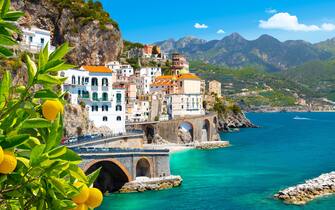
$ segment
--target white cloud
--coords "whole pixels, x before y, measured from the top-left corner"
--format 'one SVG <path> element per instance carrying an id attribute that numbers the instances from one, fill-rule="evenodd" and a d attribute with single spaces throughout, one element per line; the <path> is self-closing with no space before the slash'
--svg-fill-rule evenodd
<path id="1" fill-rule="evenodd" d="M 196 23 L 194 26 L 195 28 L 200 29 L 206 29 L 209 27 L 205 24 Z"/>
<path id="2" fill-rule="evenodd" d="M 222 29 L 219 29 L 217 32 L 217 34 L 224 34 L 226 32 Z"/>
<path id="3" fill-rule="evenodd" d="M 269 14 L 273 14 L 277 13 L 277 10 L 276 9 L 268 8 L 268 10 L 267 8 L 265 12 Z"/>
<path id="4" fill-rule="evenodd" d="M 299 22 L 297 16 L 290 15 L 289 13 L 279 13 L 275 14 L 267 20 L 266 21 L 262 20 L 259 21 L 259 26 L 260 28 L 269 29 L 279 29 L 291 31 L 306 31 L 304 32 L 313 31 L 318 31 L 322 30 L 319 26 L 313 25 L 307 25 L 300 23 Z"/>
<path id="5" fill-rule="evenodd" d="M 323 23 L 321 27 L 324 31 L 334 31 L 335 29 L 335 25 L 331 23 Z"/>

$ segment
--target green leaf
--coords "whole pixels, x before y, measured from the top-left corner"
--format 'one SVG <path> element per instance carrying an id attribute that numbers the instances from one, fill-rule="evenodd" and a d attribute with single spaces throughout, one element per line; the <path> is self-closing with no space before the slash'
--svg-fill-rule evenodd
<path id="1" fill-rule="evenodd" d="M 27 63 L 28 75 L 28 82 L 30 86 L 32 84 L 34 79 L 37 72 L 37 68 L 35 64 L 27 54 L 26 59 Z"/>
<path id="2" fill-rule="evenodd" d="M 48 152 L 48 156 L 50 159 L 54 159 L 59 157 L 60 156 L 65 154 L 67 150 L 68 149 L 64 146 L 60 146 L 58 147 L 53 149 Z"/>
<path id="3" fill-rule="evenodd" d="M 91 173 L 92 174 L 87 175 L 88 181 L 88 186 L 91 186 L 95 181 L 98 177 L 100 173 L 101 169 L 101 166 L 100 168 Z"/>
<path id="4" fill-rule="evenodd" d="M 52 53 L 50 54 L 49 61 L 58 60 L 62 59 L 71 49 L 72 48 L 70 48 L 68 43 L 65 43 L 63 44 L 59 47 Z"/>
<path id="5" fill-rule="evenodd" d="M 48 53 L 49 44 L 47 43 L 43 49 L 42 48 L 39 54 L 39 58 L 38 65 L 40 71 L 45 64 L 46 66 L 46 62 L 47 64 L 49 53 L 48 55 L 49 51 Z"/>
<path id="6" fill-rule="evenodd" d="M 56 84 L 60 85 L 67 79 L 65 78 L 60 77 L 56 76 L 52 76 L 47 74 L 41 74 L 43 75 L 38 75 L 38 82 L 42 84 L 47 83 L 52 84 Z"/>
<path id="7" fill-rule="evenodd" d="M 0 102 L 2 102 L 6 100 L 8 100 L 9 92 L 11 84 L 11 75 L 9 71 L 5 71 L 3 75 L 2 82 L 1 80 L 0 87 Z"/>
<path id="8" fill-rule="evenodd" d="M 13 52 L 10 50 L 4 47 L 0 46 L 0 56 L 7 58 L 13 56 Z"/>
<path id="9" fill-rule="evenodd" d="M 40 98 L 44 99 L 53 98 L 59 98 L 59 97 L 56 93 L 49 89 L 43 89 L 38 91 L 37 91 L 34 96 L 34 98 Z"/>
<path id="10" fill-rule="evenodd" d="M 56 72 L 64 70 L 67 70 L 75 67 L 77 66 L 73 65 L 64 63 L 63 64 L 53 67 L 55 68 L 51 68 L 47 70 L 45 71 L 47 72 Z"/>
<path id="11" fill-rule="evenodd" d="M 54 186 L 58 192 L 59 191 L 62 195 L 63 193 L 63 196 L 66 196 L 66 194 L 65 190 L 63 186 L 65 185 L 65 181 L 61 179 L 59 179 L 55 177 L 51 177 L 51 181 Z"/>
<path id="12" fill-rule="evenodd" d="M 16 45 L 17 43 L 13 38 L 2 34 L 0 34 L 0 45 L 11 46 Z"/>
<path id="13" fill-rule="evenodd" d="M 82 159 L 81 158 L 78 154 L 70 149 L 67 149 L 66 153 L 65 154 L 58 157 L 58 159 L 66 160 L 71 162 L 80 163 Z"/>
<path id="14" fill-rule="evenodd" d="M 40 73 L 44 73 L 50 69 L 54 68 L 58 68 L 56 67 L 60 66 L 66 62 L 59 60 L 52 60 L 54 61 L 50 61 L 45 64 L 45 65 L 40 68 Z"/>
<path id="15" fill-rule="evenodd" d="M 31 118 L 33 119 L 28 119 L 23 122 L 21 126 L 21 128 L 47 128 L 52 126 L 52 123 L 49 121 L 43 118 Z"/>
<path id="16" fill-rule="evenodd" d="M 17 160 L 24 164 L 26 168 L 29 168 L 30 164 L 29 166 L 29 159 L 22 157 L 16 157 Z"/>
<path id="17" fill-rule="evenodd" d="M 69 171 L 72 177 L 73 177 L 79 180 L 80 181 L 85 182 L 86 184 L 87 180 L 87 177 L 83 171 L 81 171 L 83 170 L 76 165 L 72 164 L 69 167 Z"/>
<path id="18" fill-rule="evenodd" d="M 2 18 L 7 21 L 16 21 L 25 14 L 23 13 L 25 12 L 17 11 L 8 11 Z"/>
<path id="19" fill-rule="evenodd" d="M 60 125 L 60 114 L 58 114 L 57 117 L 52 124 L 50 131 L 50 133 L 46 143 L 46 151 L 48 151 L 56 146 L 60 144 L 61 138 L 61 137 L 57 135 L 58 131 L 58 129 L 62 129 Z"/>
<path id="20" fill-rule="evenodd" d="M 8 11 L 10 7 L 10 0 L 4 0 L 3 4 L 1 8 L 2 8 L 1 11 L 1 17 L 4 17 Z"/>
<path id="21" fill-rule="evenodd" d="M 16 147 L 24 143 L 29 139 L 29 135 L 25 134 L 19 134 L 21 135 L 17 135 L 11 136 L 6 138 L 4 142 L 3 140 L 1 143 L 1 145 L 4 149 L 8 149 L 11 148 Z"/>
<path id="22" fill-rule="evenodd" d="M 30 165 L 33 166 L 33 167 L 38 165 L 43 160 L 47 159 L 45 155 L 43 155 L 44 150 L 45 148 L 45 144 L 40 144 L 42 145 L 38 145 L 32 149 L 32 151 L 30 155 Z"/>

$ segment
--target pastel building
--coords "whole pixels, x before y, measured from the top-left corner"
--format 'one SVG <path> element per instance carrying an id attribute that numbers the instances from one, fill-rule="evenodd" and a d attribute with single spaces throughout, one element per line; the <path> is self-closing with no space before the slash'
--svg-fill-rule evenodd
<path id="1" fill-rule="evenodd" d="M 155 67 L 144 67 L 146 68 L 141 68 L 139 71 L 139 73 L 135 79 L 137 86 L 138 91 L 138 95 L 145 95 L 150 93 L 150 86 L 154 81 L 156 77 L 161 76 L 161 68 Z"/>
<path id="2" fill-rule="evenodd" d="M 151 86 L 151 92 L 161 92 L 166 94 L 166 100 L 168 112 L 170 119 L 181 117 L 199 115 L 204 115 L 205 113 L 202 105 L 203 103 L 203 96 L 201 92 L 201 79 L 197 76 L 185 70 L 182 70 L 179 75 L 166 75 L 157 77 L 154 82 Z"/>
<path id="3" fill-rule="evenodd" d="M 173 53 L 172 56 L 172 68 L 173 74 L 178 75 L 181 70 L 187 70 L 188 72 L 189 68 L 189 64 L 186 58 L 181 54 L 177 53 Z"/>
<path id="4" fill-rule="evenodd" d="M 20 48 L 28 51 L 32 53 L 38 53 L 48 42 L 49 44 L 49 51 L 51 52 L 55 50 L 55 47 L 51 46 L 51 32 L 47 30 L 41 29 L 34 26 L 30 27 L 32 28 L 22 28 L 22 39 L 19 44 Z"/>
<path id="5" fill-rule="evenodd" d="M 113 134 L 125 133 L 125 91 L 124 87 L 113 85 L 113 78 L 114 76 L 112 70 L 104 66 L 83 66 L 79 69 L 73 69 L 60 72 L 60 76 L 67 78 L 63 86 L 63 91 L 68 92 L 70 104 L 84 104 L 89 114 L 89 119 L 94 123 L 96 127 L 108 127 Z"/>
<path id="6" fill-rule="evenodd" d="M 219 97 L 221 97 L 221 83 L 215 80 L 213 80 L 209 82 L 209 94 L 215 94 Z"/>

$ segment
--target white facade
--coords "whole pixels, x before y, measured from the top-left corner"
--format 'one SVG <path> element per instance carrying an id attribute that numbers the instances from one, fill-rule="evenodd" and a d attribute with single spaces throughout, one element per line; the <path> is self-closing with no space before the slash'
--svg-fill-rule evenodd
<path id="1" fill-rule="evenodd" d="M 199 115 L 204 115 L 205 113 L 202 105 L 203 101 L 203 99 L 202 95 L 198 94 L 172 94 L 167 97 L 168 111 L 169 117 L 172 119 L 176 117 L 181 117 Z"/>
<path id="2" fill-rule="evenodd" d="M 67 77 L 62 89 L 70 94 L 70 102 L 73 104 L 77 104 L 84 103 L 89 114 L 89 119 L 94 123 L 96 127 L 108 127 L 113 134 L 125 133 L 125 90 L 123 89 L 113 87 L 113 75 L 111 71 L 108 73 L 105 67 L 105 72 L 90 71 L 84 68 L 79 69 L 73 69 L 62 72 L 60 72 L 60 76 Z"/>
<path id="3" fill-rule="evenodd" d="M 39 52 L 48 42 L 49 44 L 49 51 L 51 52 L 55 50 L 55 47 L 51 46 L 51 35 L 50 31 L 44 30 L 36 27 L 33 27 L 29 28 L 22 28 L 23 35 L 22 40 L 20 43 L 20 47 L 30 52 L 35 53 Z"/>
<path id="4" fill-rule="evenodd" d="M 141 122 L 148 121 L 149 117 L 150 109 L 150 102 L 148 101 L 144 101 L 138 100 L 128 105 L 127 116 L 127 122 Z"/>
<path id="5" fill-rule="evenodd" d="M 140 94 L 149 94 L 150 92 L 150 87 L 151 85 L 154 81 L 156 76 L 161 76 L 161 68 L 153 67 L 144 67 L 146 68 L 141 68 L 139 73 L 139 77 L 136 78 L 137 89 L 138 89 Z"/>

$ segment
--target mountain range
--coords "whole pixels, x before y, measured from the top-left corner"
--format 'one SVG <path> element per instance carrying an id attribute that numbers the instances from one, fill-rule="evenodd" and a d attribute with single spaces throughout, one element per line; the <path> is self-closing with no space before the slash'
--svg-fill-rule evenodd
<path id="1" fill-rule="evenodd" d="M 291 40 L 282 42 L 269 35 L 263 35 L 254 40 L 247 40 L 238 33 L 234 33 L 219 40 L 214 40 L 208 41 L 194 37 L 185 37 L 178 40 L 170 39 L 165 41 L 155 42 L 156 45 L 160 46 L 163 51 L 168 53 L 177 52 L 185 54 L 190 60 L 199 61 L 212 64 L 224 65 L 228 67 L 237 68 L 248 66 L 256 66 L 271 72 L 284 70 L 301 65 L 307 62 L 329 60 L 335 57 L 335 38 L 314 44 L 301 40 Z"/>

